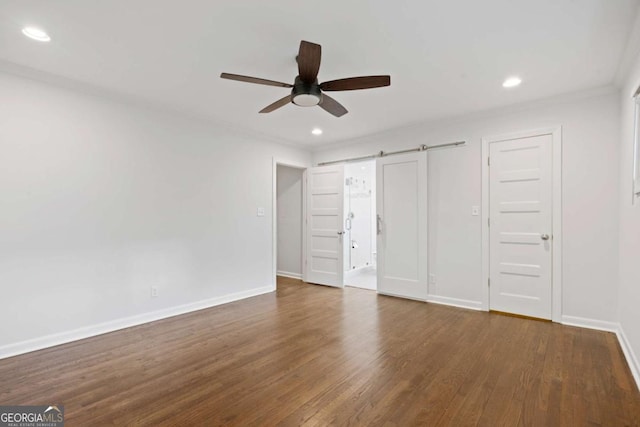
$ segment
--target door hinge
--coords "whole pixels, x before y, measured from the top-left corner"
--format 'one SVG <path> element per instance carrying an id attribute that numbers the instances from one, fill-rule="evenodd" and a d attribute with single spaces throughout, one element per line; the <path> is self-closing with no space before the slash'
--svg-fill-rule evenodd
<path id="1" fill-rule="evenodd" d="M 490 288 L 490 278 L 488 278 L 488 285 Z"/>
<path id="2" fill-rule="evenodd" d="M 489 228 L 490 226 L 490 218 L 487 219 L 488 225 Z"/>
<path id="3" fill-rule="evenodd" d="M 487 160 L 487 165 L 490 166 L 490 157 L 488 157 Z"/>

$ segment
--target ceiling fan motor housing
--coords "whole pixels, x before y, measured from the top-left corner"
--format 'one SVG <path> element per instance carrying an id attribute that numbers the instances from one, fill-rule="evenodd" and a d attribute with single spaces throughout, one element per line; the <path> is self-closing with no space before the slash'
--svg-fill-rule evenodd
<path id="1" fill-rule="evenodd" d="M 297 75 L 292 92 L 292 100 L 294 104 L 305 107 L 309 107 L 319 105 L 322 99 L 322 94 L 317 79 L 316 79 L 314 83 L 309 83 L 305 82 Z"/>

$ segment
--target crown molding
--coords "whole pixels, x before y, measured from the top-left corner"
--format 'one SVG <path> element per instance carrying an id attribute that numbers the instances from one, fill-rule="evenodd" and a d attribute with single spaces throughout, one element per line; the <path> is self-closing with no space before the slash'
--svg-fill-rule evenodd
<path id="1" fill-rule="evenodd" d="M 483 110 L 461 115 L 456 115 L 435 119 L 415 122 L 359 137 L 317 146 L 311 147 L 313 153 L 364 143 L 374 138 L 378 138 L 412 130 L 430 130 L 466 122 L 497 117 L 502 115 L 558 105 L 578 102 L 619 93 L 619 88 L 613 85 L 602 86 L 540 99 Z"/>
<path id="2" fill-rule="evenodd" d="M 186 120 L 190 120 L 205 125 L 218 127 L 248 138 L 256 139 L 300 149 L 307 149 L 306 145 L 290 140 L 276 137 L 249 129 L 232 123 L 205 115 L 181 109 L 162 103 L 88 83 L 14 63 L 0 59 L 0 71 L 10 75 L 31 80 L 74 92 L 103 99 L 137 108 L 175 116 Z"/>

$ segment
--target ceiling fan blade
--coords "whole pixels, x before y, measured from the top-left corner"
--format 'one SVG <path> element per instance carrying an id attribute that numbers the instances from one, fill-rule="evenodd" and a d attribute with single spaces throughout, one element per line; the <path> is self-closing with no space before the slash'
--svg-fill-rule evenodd
<path id="1" fill-rule="evenodd" d="M 273 103 L 262 109 L 259 113 L 269 113 L 277 109 L 282 107 L 287 104 L 291 102 L 291 95 L 288 95 Z"/>
<path id="2" fill-rule="evenodd" d="M 321 59 L 321 46 L 317 44 L 302 40 L 300 44 L 299 51 L 297 58 L 300 79 L 304 82 L 309 83 L 315 83 L 319 70 Z"/>
<path id="3" fill-rule="evenodd" d="M 324 91 L 341 91 L 367 89 L 390 86 L 390 75 L 381 75 L 379 76 L 367 76 L 347 78 L 329 81 L 320 84 L 320 88 Z"/>
<path id="4" fill-rule="evenodd" d="M 336 117 L 340 117 L 349 112 L 338 102 L 334 99 L 323 93 L 322 98 L 322 102 L 318 105 L 323 109 Z"/>
<path id="5" fill-rule="evenodd" d="M 293 85 L 286 83 L 279 82 L 270 80 L 253 77 L 234 74 L 225 73 L 221 73 L 220 78 L 226 79 L 245 82 L 257 84 L 267 85 L 280 87 L 291 88 L 293 87 Z"/>

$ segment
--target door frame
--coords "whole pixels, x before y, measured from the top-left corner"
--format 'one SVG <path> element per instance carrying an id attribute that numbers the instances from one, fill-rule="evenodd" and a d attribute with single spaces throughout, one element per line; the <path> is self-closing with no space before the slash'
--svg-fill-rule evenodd
<path id="1" fill-rule="evenodd" d="M 277 287 L 277 258 L 278 254 L 277 249 L 277 166 L 283 166 L 303 170 L 302 185 L 302 212 L 303 218 L 302 241 L 302 258 L 301 273 L 303 279 L 305 275 L 306 241 L 306 227 L 304 223 L 306 216 L 306 170 L 310 164 L 295 161 L 287 160 L 276 157 L 272 157 L 272 276 L 271 291 L 275 291 Z"/>
<path id="2" fill-rule="evenodd" d="M 490 246 L 489 227 L 488 223 L 489 217 L 489 144 L 495 142 L 546 135 L 552 135 L 552 205 L 552 297 L 552 322 L 561 322 L 562 310 L 562 169 L 562 127 L 558 125 L 551 127 L 491 136 L 482 138 L 482 211 L 481 215 L 482 221 L 482 310 L 489 311 L 490 304 L 490 292 L 489 288 L 490 266 L 489 252 Z"/>

